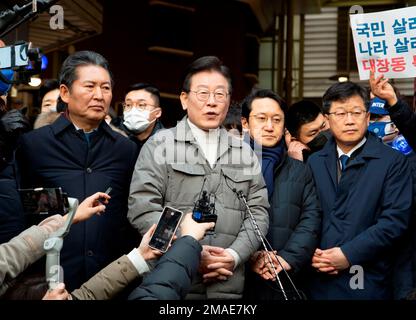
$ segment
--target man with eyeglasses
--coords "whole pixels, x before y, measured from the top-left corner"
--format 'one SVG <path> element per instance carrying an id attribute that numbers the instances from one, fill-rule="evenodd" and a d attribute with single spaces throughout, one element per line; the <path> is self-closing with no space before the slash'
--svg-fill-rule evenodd
<path id="1" fill-rule="evenodd" d="M 298 299 L 299 297 L 282 268 L 287 271 L 297 288 L 301 290 L 303 285 L 301 275 L 308 269 L 310 260 L 318 244 L 321 224 L 321 212 L 312 175 L 308 167 L 303 163 L 288 156 L 283 136 L 287 109 L 285 101 L 272 91 L 267 89 L 256 89 L 243 100 L 242 107 L 242 124 L 249 134 L 243 137 L 254 150 L 261 163 L 262 172 L 268 191 L 268 197 L 271 207 L 269 211 L 270 223 L 267 238 L 276 254 L 269 252 L 288 299 Z M 247 273 L 245 297 L 250 299 L 283 300 L 284 296 L 279 287 L 272 267 L 268 262 L 267 252 L 261 247 L 250 259 L 251 272 Z"/>
<path id="2" fill-rule="evenodd" d="M 119 128 L 126 132 L 128 136 L 138 147 L 139 152 L 142 147 L 149 137 L 156 133 L 159 130 L 164 128 L 160 120 L 162 114 L 162 110 L 160 106 L 160 91 L 154 86 L 147 83 L 137 83 L 130 86 L 127 91 L 123 105 L 123 122 L 119 124 Z"/>
<path id="3" fill-rule="evenodd" d="M 377 137 L 367 131 L 370 116 L 368 112 L 369 104 L 369 96 L 367 91 L 357 84 L 350 82 L 333 84 L 323 96 L 323 108 L 329 123 L 333 136 L 322 150 L 312 155 L 308 162 L 314 175 L 323 212 L 322 235 L 319 248 L 314 253 L 311 264 L 316 271 L 311 280 L 309 292 L 312 299 L 382 299 L 403 298 L 403 296 L 394 296 L 393 279 L 396 275 L 392 272 L 398 248 L 397 244 L 407 229 L 412 209 L 412 181 L 409 164 L 405 156 L 383 144 Z"/>
<path id="4" fill-rule="evenodd" d="M 256 251 L 260 243 L 243 205 L 236 196 L 239 190 L 247 197 L 247 201 L 261 231 L 266 234 L 268 226 L 268 209 L 267 193 L 258 161 L 248 145 L 221 128 L 230 103 L 231 81 L 229 70 L 217 57 L 205 56 L 194 61 L 187 69 L 180 97 L 182 106 L 188 115 L 174 128 L 160 131 L 148 140 L 142 149 L 137 161 L 130 188 L 129 207 L 129 221 L 142 235 L 154 223 L 156 223 L 164 206 L 171 206 L 186 213 L 192 211 L 201 194 L 205 191 L 216 211 L 217 217 L 215 231 L 201 241 L 203 248 L 199 272 L 187 299 L 238 299 L 242 297 L 244 282 L 244 266 L 250 255 Z"/>

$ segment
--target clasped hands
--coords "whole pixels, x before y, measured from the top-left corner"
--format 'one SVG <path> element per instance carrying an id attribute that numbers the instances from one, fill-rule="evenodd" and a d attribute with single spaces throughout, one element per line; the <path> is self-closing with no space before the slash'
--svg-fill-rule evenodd
<path id="1" fill-rule="evenodd" d="M 199 272 L 202 274 L 204 283 L 219 281 L 224 281 L 234 274 L 233 273 L 235 263 L 234 258 L 226 249 L 219 247 L 211 246 L 207 245 L 203 245 L 203 249 L 201 255 L 201 260 L 199 268 Z"/>
<path id="2" fill-rule="evenodd" d="M 331 249 L 322 250 L 317 248 L 312 258 L 312 265 L 318 272 L 322 272 L 327 273 L 331 275 L 337 275 L 341 271 L 348 268 L 350 264 L 348 260 L 342 251 L 340 247 L 329 248 Z"/>
<path id="3" fill-rule="evenodd" d="M 266 280 L 276 280 L 275 270 L 278 274 L 282 270 L 282 266 L 287 271 L 291 270 L 291 267 L 281 256 L 277 255 L 277 251 L 269 251 L 270 255 L 270 260 L 266 251 L 258 251 L 254 254 L 253 254 L 250 260 L 251 268 L 252 270 Z M 271 259 L 272 265 L 270 262 Z"/>

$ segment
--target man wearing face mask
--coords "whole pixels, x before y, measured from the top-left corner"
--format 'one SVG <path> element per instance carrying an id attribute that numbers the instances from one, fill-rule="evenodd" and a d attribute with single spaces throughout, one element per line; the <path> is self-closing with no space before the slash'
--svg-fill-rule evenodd
<path id="1" fill-rule="evenodd" d="M 370 113 L 370 123 L 368 127 L 368 131 L 372 132 L 381 139 L 384 143 L 406 155 L 414 159 L 415 155 L 412 149 L 409 145 L 392 120 L 386 107 L 386 101 L 377 97 L 371 94 L 372 98 L 369 111 Z"/>
<path id="2" fill-rule="evenodd" d="M 311 101 L 302 100 L 290 106 L 287 115 L 285 139 L 288 149 L 288 155 L 293 158 L 301 161 L 306 162 L 307 158 L 313 153 L 321 150 L 330 137 L 328 122 L 324 116 L 320 107 Z"/>
<path id="3" fill-rule="evenodd" d="M 163 126 L 159 120 L 162 114 L 162 110 L 160 107 L 160 94 L 158 88 L 146 83 L 138 83 L 130 86 L 125 97 L 125 101 L 123 105 L 123 117 L 124 121 L 121 125 L 121 129 L 125 131 L 131 140 L 137 144 L 139 151 L 149 137 L 156 133 L 158 130 L 163 129 Z"/>

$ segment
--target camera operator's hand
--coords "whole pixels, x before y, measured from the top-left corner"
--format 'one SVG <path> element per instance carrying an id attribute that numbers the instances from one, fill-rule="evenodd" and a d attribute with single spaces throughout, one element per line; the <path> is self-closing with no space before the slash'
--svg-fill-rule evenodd
<path id="1" fill-rule="evenodd" d="M 153 224 L 148 231 L 144 234 L 139 246 L 137 249 L 144 260 L 148 261 L 149 260 L 155 259 L 161 256 L 162 252 L 159 251 L 152 248 L 148 246 L 150 240 L 156 228 L 156 224 Z"/>
<path id="2" fill-rule="evenodd" d="M 197 240 L 201 240 L 204 236 L 206 232 L 207 231 L 215 226 L 214 222 L 199 223 L 192 219 L 192 213 L 189 213 L 184 216 L 180 226 L 181 234 L 181 236 L 185 236 L 187 235 L 191 236 Z"/>
<path id="3" fill-rule="evenodd" d="M 69 294 L 65 288 L 65 284 L 63 283 L 59 283 L 56 288 L 52 290 L 48 290 L 42 299 L 43 300 L 71 300 Z"/>
<path id="4" fill-rule="evenodd" d="M 23 133 L 29 131 L 31 127 L 29 120 L 18 110 L 14 109 L 9 111 L 4 114 L 0 121 L 4 132 L 8 134 Z"/>
<path id="5" fill-rule="evenodd" d="M 87 220 L 95 214 L 99 215 L 105 211 L 105 205 L 111 197 L 105 193 L 101 192 L 98 192 L 88 197 L 81 202 L 74 216 L 72 223 L 76 223 Z M 63 216 L 66 220 L 67 215 Z"/>

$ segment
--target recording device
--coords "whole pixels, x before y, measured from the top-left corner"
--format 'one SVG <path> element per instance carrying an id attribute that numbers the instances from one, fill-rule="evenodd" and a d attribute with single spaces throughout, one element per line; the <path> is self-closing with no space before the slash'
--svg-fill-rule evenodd
<path id="1" fill-rule="evenodd" d="M 67 194 L 63 193 L 61 187 L 55 188 L 39 188 L 23 189 L 19 189 L 19 194 L 23 205 L 24 213 L 28 215 L 49 215 L 60 214 L 62 215 L 67 213 L 69 209 L 69 206 Z"/>
<path id="2" fill-rule="evenodd" d="M 108 187 L 104 193 L 108 195 L 109 195 L 112 190 L 112 187 Z M 105 202 L 105 198 L 101 197 L 100 196 L 99 201 L 102 205 L 103 202 Z"/>
<path id="3" fill-rule="evenodd" d="M 54 289 L 60 283 L 64 283 L 63 274 L 63 270 L 60 264 L 60 252 L 63 246 L 63 239 L 68 233 L 70 229 L 73 219 L 78 207 L 78 199 L 65 197 L 68 204 L 68 215 L 65 222 L 64 226 L 55 232 L 51 234 L 47 240 L 45 240 L 43 247 L 46 252 L 46 278 L 50 290 Z"/>
<path id="4" fill-rule="evenodd" d="M 169 246 L 170 245 L 181 220 L 183 214 L 184 213 L 180 211 L 171 207 L 166 206 L 163 210 L 154 233 L 153 233 L 152 237 L 149 242 L 148 246 L 152 248 L 160 251 L 164 253 L 168 250 Z"/>
<path id="5" fill-rule="evenodd" d="M 10 88 L 11 84 L 26 84 L 30 82 L 31 76 L 38 74 L 47 67 L 46 57 L 41 52 L 40 48 L 31 48 L 31 44 L 20 40 L 13 45 L 0 48 L 0 95 L 4 95 Z"/>
<path id="6" fill-rule="evenodd" d="M 193 220 L 199 223 L 212 222 L 216 223 L 218 217 L 216 213 L 215 204 L 215 195 L 212 194 L 208 197 L 207 191 L 203 190 L 206 179 L 205 178 L 198 199 L 195 203 L 193 210 L 192 215 Z M 215 225 L 214 228 L 210 229 L 209 232 L 214 232 Z"/>
<path id="7" fill-rule="evenodd" d="M 106 193 L 108 196 L 112 190 L 112 187 L 108 187 L 104 193 Z"/>
<path id="8" fill-rule="evenodd" d="M 6 94 L 10 88 L 12 84 L 26 84 L 30 82 L 31 76 L 38 74 L 47 67 L 47 58 L 41 52 L 39 48 L 31 48 L 31 44 L 23 41 L 17 41 L 14 45 L 6 47 L 0 48 L 0 95 Z M 35 16 L 39 13 L 46 10 L 59 0 L 36 0 L 36 2 L 30 1 L 20 7 L 16 5 L 11 9 L 4 10 L 0 12 L 0 39 L 22 24 Z"/>

